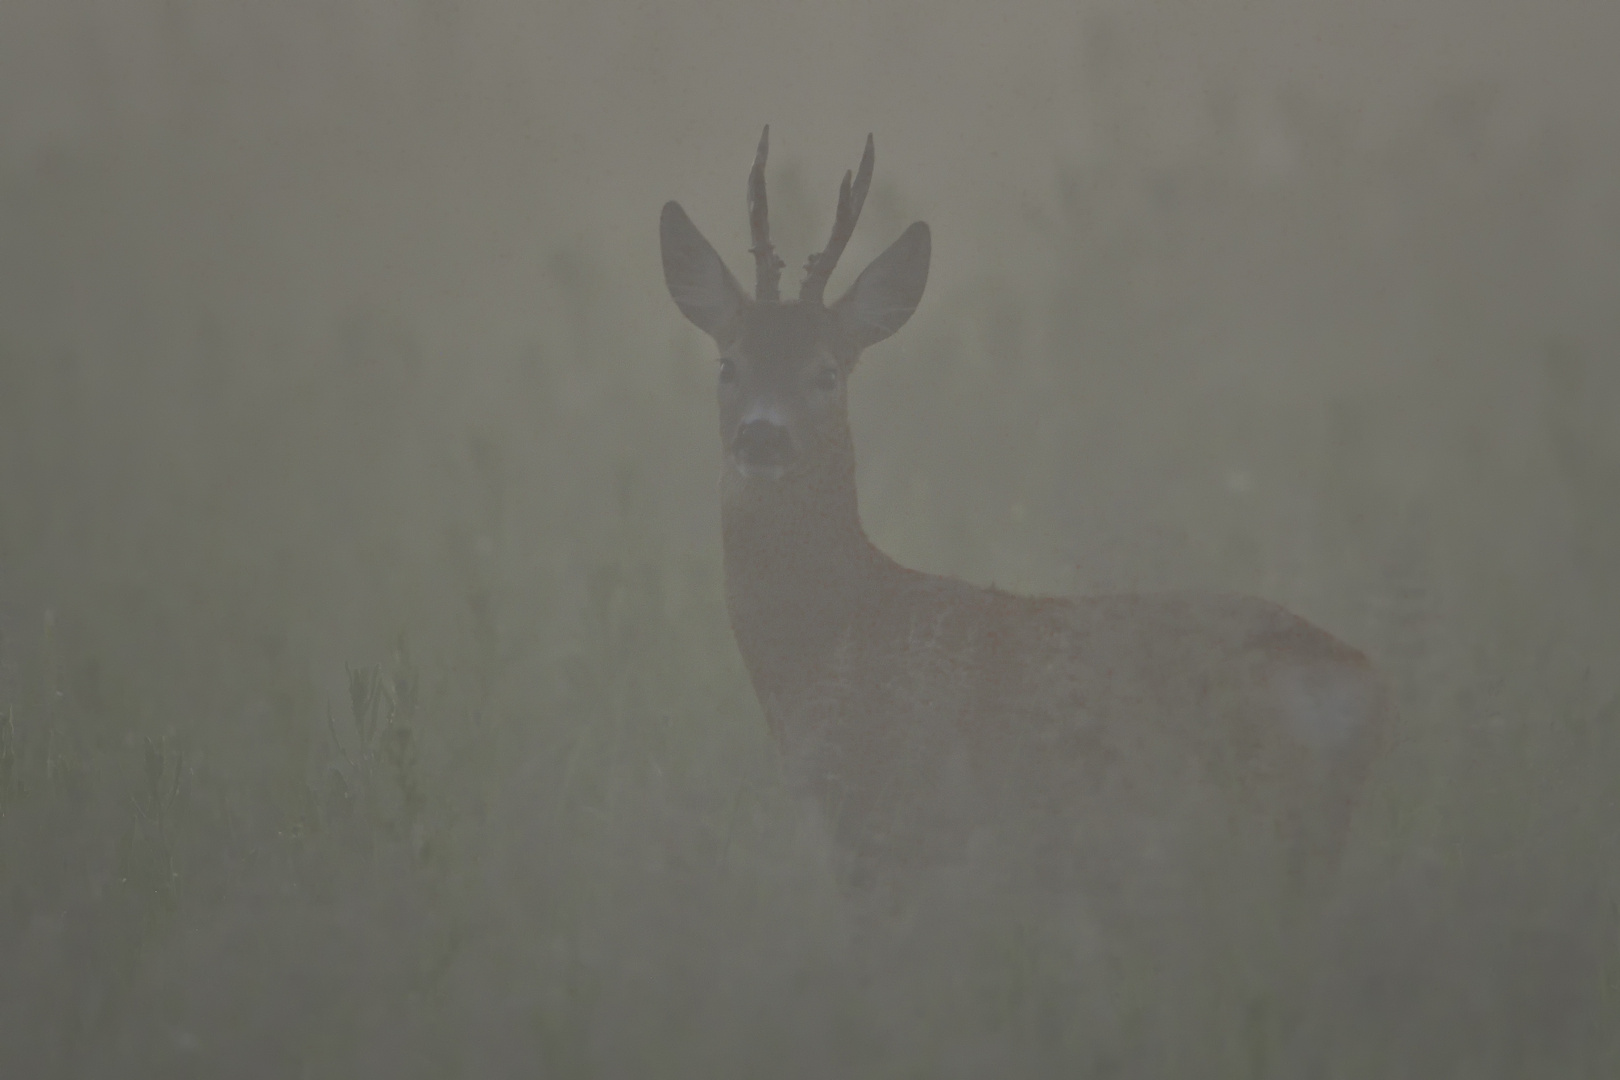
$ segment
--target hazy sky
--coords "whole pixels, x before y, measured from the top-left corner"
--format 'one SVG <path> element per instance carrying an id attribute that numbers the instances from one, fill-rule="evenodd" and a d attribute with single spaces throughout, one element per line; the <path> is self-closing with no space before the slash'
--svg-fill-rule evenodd
<path id="1" fill-rule="evenodd" d="M 1607 110 L 1613 42 L 1620 40 L 1620 6 L 1600 0 L 1236 0 L 990 4 L 953 0 L 832 0 L 814 5 L 680 0 L 676 3 L 475 1 L 456 4 L 291 1 L 274 5 L 112 0 L 10 0 L 0 8 L 0 138 L 11 161 L 53 141 L 70 143 L 93 135 L 99 110 L 134 119 L 160 111 L 175 91 L 168 39 L 196 42 L 237 107 L 292 119 L 318 117 L 344 79 L 392 86 L 436 50 L 526 117 L 535 138 L 548 143 L 561 189 L 573 196 L 580 184 L 609 207 L 646 199 L 647 167 L 655 160 L 701 224 L 734 203 L 740 180 L 706 198 L 690 187 L 738 171 L 760 123 L 772 122 L 780 158 L 814 163 L 809 181 L 819 192 L 855 161 L 865 131 L 879 132 L 880 176 L 902 176 L 918 200 L 953 206 L 1002 183 L 1001 202 L 1017 203 L 1022 183 L 1045 183 L 1053 163 L 1081 153 L 1094 132 L 1082 87 L 1108 79 L 1143 110 L 1133 137 L 1167 148 L 1196 131 L 1213 84 L 1247 102 L 1284 83 L 1340 99 L 1372 136 L 1409 106 L 1416 88 L 1484 77 L 1505 79 L 1523 100 L 1583 111 Z M 571 215 L 601 241 L 615 223 L 576 205 Z M 1102 59 L 1111 39 L 1130 60 L 1111 73 Z M 645 221 L 625 218 L 620 227 L 645 231 Z"/>

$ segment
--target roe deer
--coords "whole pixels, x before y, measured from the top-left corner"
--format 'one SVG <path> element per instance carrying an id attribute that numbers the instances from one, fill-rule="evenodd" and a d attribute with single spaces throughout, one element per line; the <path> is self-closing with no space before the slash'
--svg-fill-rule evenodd
<path id="1" fill-rule="evenodd" d="M 666 287 L 682 313 L 718 346 L 725 595 L 735 638 L 772 733 L 797 780 L 820 802 L 857 885 L 901 884 L 911 871 L 962 857 L 972 842 L 1031 843 L 1042 874 L 1064 864 L 1083 837 L 1109 834 L 1108 857 L 1144 858 L 1164 840 L 1217 821 L 1228 835 L 1267 838 L 1285 881 L 1336 864 L 1348 819 L 1387 720 L 1386 691 L 1362 654 L 1271 602 L 1249 597 L 1187 594 L 1027 598 L 901 567 L 867 540 L 859 516 L 846 383 L 863 351 L 900 330 L 921 301 L 930 263 L 930 229 L 914 222 L 829 306 L 822 294 L 860 214 L 871 180 L 875 149 L 869 135 L 857 174 L 844 176 L 830 240 L 808 263 L 797 302 L 779 298 L 781 263 L 770 242 L 765 183 L 767 126 L 747 186 L 756 286 L 751 299 L 676 201 L 664 204 L 659 228 Z"/>

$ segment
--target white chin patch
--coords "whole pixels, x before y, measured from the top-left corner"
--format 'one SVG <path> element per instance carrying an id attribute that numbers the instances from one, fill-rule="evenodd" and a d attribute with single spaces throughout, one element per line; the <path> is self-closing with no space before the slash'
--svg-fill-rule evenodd
<path id="1" fill-rule="evenodd" d="M 782 479 L 786 474 L 787 470 L 785 466 L 778 465 L 762 466 L 745 464 L 734 459 L 732 463 L 736 471 L 745 478 L 762 480 L 775 482 Z"/>

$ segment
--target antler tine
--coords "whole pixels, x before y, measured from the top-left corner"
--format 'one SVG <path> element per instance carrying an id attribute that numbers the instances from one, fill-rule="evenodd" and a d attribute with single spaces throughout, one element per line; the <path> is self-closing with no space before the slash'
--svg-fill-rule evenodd
<path id="1" fill-rule="evenodd" d="M 847 171 L 841 185 L 836 217 L 827 246 L 821 253 L 812 255 L 806 263 L 806 276 L 800 288 L 800 299 L 804 302 L 822 303 L 827 283 L 853 232 L 863 207 L 871 182 L 875 160 L 874 140 L 869 132 L 859 167 L 852 180 L 851 174 Z"/>
<path id="2" fill-rule="evenodd" d="M 769 236 L 768 204 L 766 195 L 765 166 L 768 154 L 769 124 L 763 130 L 749 178 L 747 199 L 752 243 L 750 250 L 756 261 L 756 301 L 779 301 L 779 281 L 784 262 L 775 255 Z"/>

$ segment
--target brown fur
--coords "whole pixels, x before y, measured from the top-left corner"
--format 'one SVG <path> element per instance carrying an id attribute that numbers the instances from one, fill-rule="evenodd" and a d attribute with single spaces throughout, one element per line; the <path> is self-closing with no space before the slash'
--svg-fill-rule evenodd
<path id="1" fill-rule="evenodd" d="M 722 520 L 727 604 L 738 646 L 790 774 L 826 812 L 858 885 L 902 884 L 922 870 L 961 858 L 976 842 L 1019 854 L 1026 873 L 1062 885 L 1103 865 L 1139 864 L 1161 848 L 1177 859 L 1216 838 L 1273 839 L 1295 880 L 1317 881 L 1336 864 L 1362 782 L 1388 722 L 1387 694 L 1362 654 L 1272 603 L 1249 597 L 1186 594 L 1032 599 L 903 568 L 870 543 L 859 521 L 845 383 L 863 348 L 900 328 L 921 296 L 929 256 L 926 226 L 912 226 L 835 305 L 749 300 L 679 208 L 670 203 L 663 224 L 666 277 L 681 309 L 721 347 Z M 791 464 L 768 477 L 751 470 L 737 448 L 741 428 L 764 415 L 793 448 Z"/>

